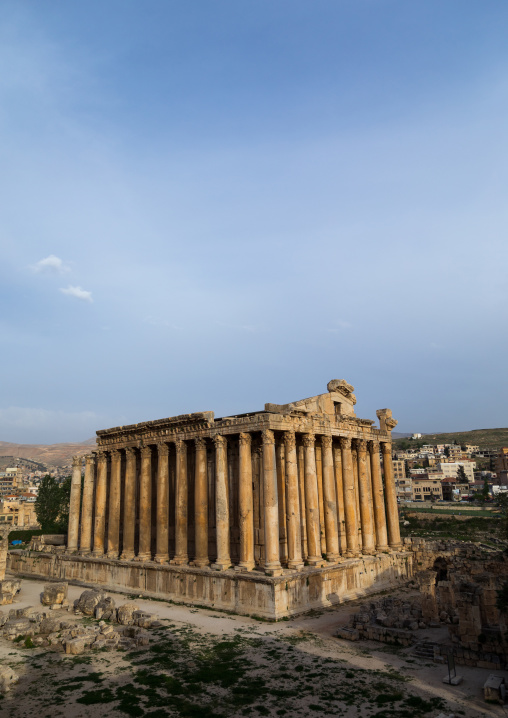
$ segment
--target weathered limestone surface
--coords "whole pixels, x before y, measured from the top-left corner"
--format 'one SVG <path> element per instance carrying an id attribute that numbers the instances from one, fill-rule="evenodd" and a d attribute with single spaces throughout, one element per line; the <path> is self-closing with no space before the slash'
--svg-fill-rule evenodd
<path id="1" fill-rule="evenodd" d="M 67 601 L 68 591 L 68 584 L 64 582 L 54 582 L 56 583 L 45 584 L 44 590 L 41 594 L 41 604 L 48 606 L 63 604 Z"/>
<path id="2" fill-rule="evenodd" d="M 10 569 L 21 575 L 60 579 L 68 582 L 102 587 L 102 591 L 111 590 L 168 599 L 182 603 L 213 607 L 246 615 L 256 615 L 274 620 L 302 613 L 311 609 L 333 605 L 371 593 L 395 587 L 412 577 L 412 556 L 410 552 L 382 554 L 353 560 L 346 559 L 339 564 L 322 568 L 306 568 L 275 577 L 266 576 L 258 572 L 214 571 L 188 566 L 180 567 L 167 564 L 146 563 L 141 565 L 133 562 L 45 553 L 13 551 L 10 555 Z M 90 597 L 84 605 L 84 615 L 93 615 L 100 599 Z M 98 591 L 89 591 L 94 596 Z"/>

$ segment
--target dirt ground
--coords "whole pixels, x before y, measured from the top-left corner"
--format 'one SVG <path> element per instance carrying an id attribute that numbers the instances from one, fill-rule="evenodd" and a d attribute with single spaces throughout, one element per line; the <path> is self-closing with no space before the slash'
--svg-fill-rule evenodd
<path id="1" fill-rule="evenodd" d="M 504 707 L 484 703 L 482 687 L 491 670 L 456 666 L 464 681 L 458 686 L 442 684 L 447 668 L 412 655 L 410 648 L 396 648 L 373 642 L 353 643 L 333 637 L 338 626 L 346 624 L 361 603 L 372 601 L 370 597 L 276 624 L 209 610 L 133 597 L 140 609 L 155 613 L 164 627 L 151 630 L 151 645 L 132 651 L 89 652 L 80 656 L 69 656 L 42 648 L 30 649 L 0 638 L 0 664 L 11 666 L 21 678 L 0 701 L 0 718 L 101 717 L 123 718 L 127 716 L 227 718 L 241 716 L 294 716 L 358 718 L 434 718 L 440 714 L 469 718 L 508 716 Z M 39 605 L 43 582 L 24 579 L 17 602 L 0 610 Z M 446 629 L 419 630 L 420 640 L 446 640 Z M 69 586 L 70 604 L 81 594 L 82 587 Z M 68 621 L 73 614 L 64 610 L 51 612 Z M 108 592 L 120 606 L 128 598 Z"/>

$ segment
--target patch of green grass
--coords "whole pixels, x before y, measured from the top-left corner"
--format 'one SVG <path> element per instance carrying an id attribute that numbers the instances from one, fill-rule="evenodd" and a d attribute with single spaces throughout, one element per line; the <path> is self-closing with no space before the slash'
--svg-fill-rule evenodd
<path id="1" fill-rule="evenodd" d="M 97 704 L 110 703 L 116 700 L 116 696 L 110 688 L 101 688 L 103 689 L 92 690 L 85 692 L 82 696 L 77 699 L 77 702 L 86 705 L 92 705 Z"/>

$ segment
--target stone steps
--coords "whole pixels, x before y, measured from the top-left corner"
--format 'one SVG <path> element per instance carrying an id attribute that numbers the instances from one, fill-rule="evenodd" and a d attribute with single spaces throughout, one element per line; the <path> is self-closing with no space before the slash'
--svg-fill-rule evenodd
<path id="1" fill-rule="evenodd" d="M 434 658 L 434 644 L 429 642 L 419 642 L 414 646 L 412 650 L 412 654 L 422 658 L 433 660 Z"/>

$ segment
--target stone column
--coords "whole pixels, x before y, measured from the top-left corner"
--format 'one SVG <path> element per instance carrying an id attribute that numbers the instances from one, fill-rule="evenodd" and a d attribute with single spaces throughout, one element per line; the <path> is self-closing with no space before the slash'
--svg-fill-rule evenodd
<path id="1" fill-rule="evenodd" d="M 72 473 L 70 497 L 67 543 L 67 549 L 69 552 L 77 550 L 78 546 L 79 524 L 79 520 L 81 497 L 81 477 L 82 457 L 78 456 L 74 456 L 72 460 Z"/>
<path id="2" fill-rule="evenodd" d="M 118 558 L 119 552 L 120 507 L 121 487 L 121 452 L 117 449 L 111 450 L 111 466 L 109 488 L 109 499 L 107 549 L 107 557 L 113 559 Z"/>
<path id="3" fill-rule="evenodd" d="M 359 555 L 358 544 L 358 529 L 356 507 L 356 501 L 352 455 L 351 450 L 351 439 L 346 437 L 341 437 L 340 440 L 342 459 L 345 523 L 347 546 L 347 557 L 355 557 Z"/>
<path id="4" fill-rule="evenodd" d="M 362 544 L 361 522 L 360 503 L 359 479 L 358 474 L 358 455 L 356 447 L 356 442 L 352 443 L 351 454 L 352 460 L 354 483 L 355 498 L 356 506 L 357 528 L 357 535 L 358 547 L 361 554 Z"/>
<path id="5" fill-rule="evenodd" d="M 285 453 L 285 476 L 287 504 L 288 562 L 288 568 L 300 571 L 303 567 L 300 507 L 299 492 L 299 481 L 296 448 L 295 433 L 290 431 L 284 433 Z"/>
<path id="6" fill-rule="evenodd" d="M 91 553 L 92 531 L 93 498 L 95 475 L 95 457 L 93 454 L 85 455 L 85 473 L 82 504 L 81 515 L 80 544 L 80 554 L 85 555 Z"/>
<path id="7" fill-rule="evenodd" d="M 169 486 L 169 446 L 164 442 L 157 443 L 158 457 L 157 482 L 156 513 L 156 553 L 153 560 L 159 563 L 165 563 L 169 561 L 168 544 L 168 532 L 169 510 L 168 500 Z"/>
<path id="8" fill-rule="evenodd" d="M 253 502 L 252 465 L 251 447 L 252 439 L 250 433 L 240 433 L 239 438 L 239 518 L 240 540 L 240 560 L 237 568 L 249 571 L 253 569 L 255 565 L 254 554 L 254 525 Z"/>
<path id="9" fill-rule="evenodd" d="M 215 449 L 215 492 L 216 526 L 217 560 L 211 567 L 216 570 L 226 570 L 231 567 L 230 550 L 229 500 L 228 487 L 227 454 L 227 440 L 222 436 L 218 435 L 214 437 Z"/>
<path id="10" fill-rule="evenodd" d="M 367 442 L 364 440 L 357 440 L 358 464 L 358 468 L 360 499 L 361 531 L 362 533 L 362 553 L 369 555 L 375 554 L 375 533 L 370 483 L 367 468 Z"/>
<path id="11" fill-rule="evenodd" d="M 339 559 L 338 526 L 337 525 L 337 507 L 335 481 L 332 448 L 332 436 L 321 436 L 322 460 L 323 484 L 323 494 L 324 516 L 326 544 L 326 554 L 328 562 L 337 563 Z"/>
<path id="12" fill-rule="evenodd" d="M 380 466 L 379 447 L 378 442 L 370 441 L 368 446 L 370 455 L 373 504 L 376 533 L 376 551 L 384 551 L 388 549 L 386 519 L 384 497 Z"/>
<path id="13" fill-rule="evenodd" d="M 106 511 L 107 477 L 107 455 L 103 450 L 97 453 L 97 476 L 96 481 L 95 504 L 94 538 L 92 555 L 95 557 L 101 557 L 104 553 L 104 546 Z"/>
<path id="14" fill-rule="evenodd" d="M 123 545 L 121 559 L 130 560 L 134 558 L 135 554 L 134 547 L 135 543 L 136 507 L 136 450 L 130 447 L 126 449 L 126 463 L 125 476 L 124 499 L 123 536 Z"/>
<path id="15" fill-rule="evenodd" d="M 187 467 L 187 446 L 184 440 L 179 440 L 175 441 L 176 455 L 175 517 L 175 555 L 170 563 L 174 565 L 183 565 L 188 563 L 188 490 Z"/>
<path id="16" fill-rule="evenodd" d="M 315 438 L 314 434 L 306 434 L 303 438 L 305 453 L 305 489 L 307 536 L 308 556 L 307 561 L 309 565 L 316 566 L 320 566 L 324 563 L 322 558 L 321 551 L 319 509 L 319 501 L 315 455 Z"/>
<path id="17" fill-rule="evenodd" d="M 151 560 L 151 515 L 152 493 L 152 452 L 150 446 L 145 446 L 140 449 L 141 457 L 140 488 L 139 503 L 139 548 L 137 558 L 138 561 L 147 561 Z"/>
<path id="18" fill-rule="evenodd" d="M 308 556 L 307 539 L 306 514 L 305 489 L 305 450 L 303 445 L 298 445 L 297 450 L 298 475 L 299 487 L 300 511 L 302 546 L 302 557 L 305 562 Z"/>
<path id="19" fill-rule="evenodd" d="M 339 547 L 341 555 L 346 555 L 347 551 L 347 544 L 345 524 L 344 499 L 343 482 L 342 454 L 341 453 L 340 445 L 334 444 L 333 449 L 334 466 L 337 503 L 338 532 L 339 534 Z"/>
<path id="20" fill-rule="evenodd" d="M 197 438 L 195 441 L 195 492 L 194 496 L 195 500 L 195 557 L 192 565 L 198 567 L 205 567 L 209 565 L 208 548 L 208 487 L 207 464 L 207 447 L 205 438 Z"/>
<path id="21" fill-rule="evenodd" d="M 263 489 L 264 511 L 265 571 L 268 575 L 280 575 L 282 571 L 279 554 L 279 527 L 277 481 L 274 432 L 266 429 L 262 431 L 263 451 Z"/>
<path id="22" fill-rule="evenodd" d="M 388 539 L 390 548 L 397 550 L 401 548 L 400 531 L 396 490 L 393 471 L 391 442 L 381 442 L 383 458 L 386 508 L 387 517 Z"/>

